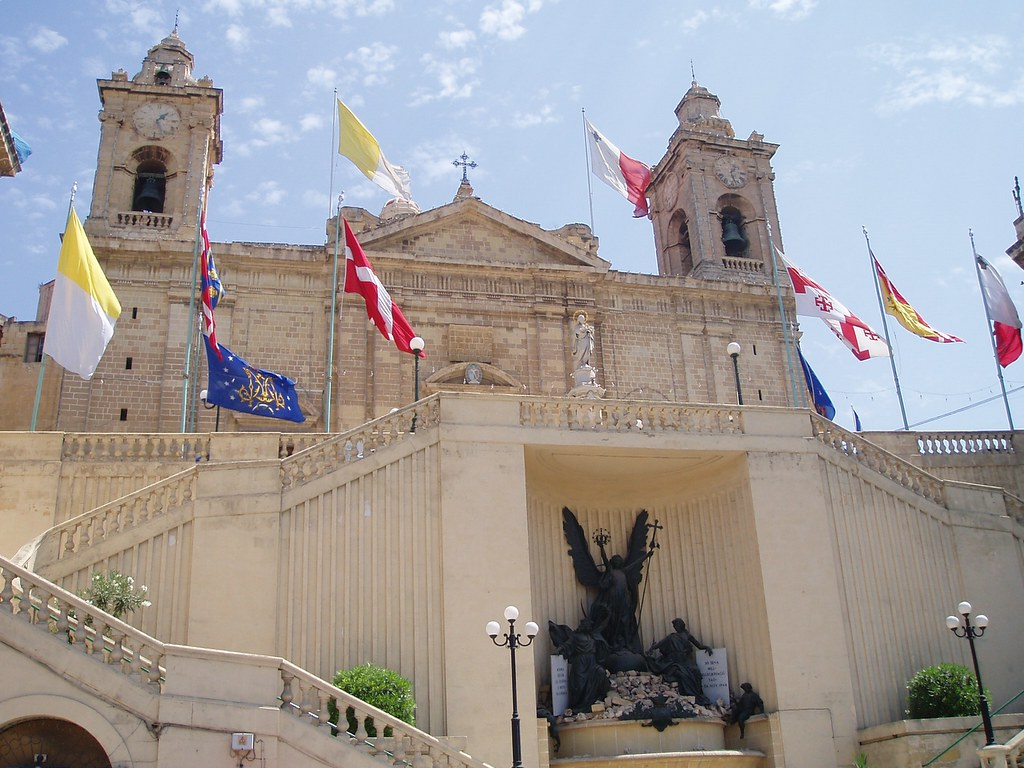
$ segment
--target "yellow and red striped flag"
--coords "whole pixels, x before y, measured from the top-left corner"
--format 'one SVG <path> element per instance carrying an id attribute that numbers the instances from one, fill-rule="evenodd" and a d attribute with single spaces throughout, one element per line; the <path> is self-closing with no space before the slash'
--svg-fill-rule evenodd
<path id="1" fill-rule="evenodd" d="M 926 339 L 942 343 L 963 342 L 960 338 L 937 330 L 928 325 L 920 315 L 905 299 L 887 277 L 885 271 L 871 252 L 872 258 L 882 295 L 885 312 L 893 317 L 906 329 L 912 333 Z"/>

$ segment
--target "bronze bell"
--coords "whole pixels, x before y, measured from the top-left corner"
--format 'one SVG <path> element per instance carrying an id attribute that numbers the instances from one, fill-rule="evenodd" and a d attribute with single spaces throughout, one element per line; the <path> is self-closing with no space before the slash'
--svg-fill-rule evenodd
<path id="1" fill-rule="evenodd" d="M 157 213 L 162 213 L 164 204 L 164 191 L 161 177 L 149 176 L 141 178 L 137 185 L 137 189 L 133 204 L 133 211 L 145 211 Z"/>
<path id="2" fill-rule="evenodd" d="M 742 254 L 745 250 L 747 246 L 747 241 L 741 232 L 739 224 L 736 219 L 729 217 L 723 219 L 723 234 L 722 238 L 727 256 L 737 256 Z"/>

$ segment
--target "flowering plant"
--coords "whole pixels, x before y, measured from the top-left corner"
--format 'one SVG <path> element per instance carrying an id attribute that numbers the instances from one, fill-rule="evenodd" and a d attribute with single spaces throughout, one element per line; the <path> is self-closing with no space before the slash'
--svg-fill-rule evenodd
<path id="1" fill-rule="evenodd" d="M 80 596 L 94 606 L 119 618 L 123 615 L 151 605 L 147 597 L 148 588 L 144 585 L 136 586 L 133 577 L 125 575 L 116 570 L 106 573 L 96 572 L 92 574 L 90 585 Z"/>

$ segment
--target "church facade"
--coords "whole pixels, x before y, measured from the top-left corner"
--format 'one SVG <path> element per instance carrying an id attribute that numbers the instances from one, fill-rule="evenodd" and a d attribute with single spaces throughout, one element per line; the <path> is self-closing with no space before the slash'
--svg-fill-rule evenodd
<path id="1" fill-rule="evenodd" d="M 575 578 L 562 530 L 562 507 L 570 507 L 586 531 L 605 530 L 617 552 L 642 508 L 660 527 L 638 626 L 648 646 L 680 616 L 706 645 L 727 650 L 729 689 L 750 681 L 764 699 L 766 714 L 751 721 L 743 741 L 734 726 L 715 725 L 723 766 L 848 766 L 858 752 L 886 755 L 865 733 L 903 718 L 906 679 L 923 666 L 967 657 L 941 621 L 965 597 L 1000 622 L 985 639 L 986 680 L 1000 703 L 1024 687 L 1016 646 L 1024 628 L 1024 509 L 1019 435 L 906 436 L 849 434 L 810 411 L 794 366 L 793 299 L 773 278 L 772 248 L 780 230 L 769 163 L 776 148 L 757 133 L 738 140 L 713 94 L 694 82 L 676 109 L 679 124 L 649 186 L 659 276 L 615 273 L 585 224 L 549 231 L 489 206 L 464 182 L 451 203 L 423 212 L 395 203 L 379 213 L 342 208 L 380 278 L 427 344 L 416 403 L 413 360 L 382 338 L 350 295 L 331 316 L 335 220 L 328 221 L 324 245 L 214 244 L 214 253 L 230 292 L 217 307 L 218 339 L 248 360 L 296 378 L 306 422 L 300 426 L 222 410 L 218 424 L 182 383 L 186 373 L 201 382 L 204 362 L 186 342 L 195 311 L 193 262 L 202 200 L 220 158 L 222 95 L 209 79 L 193 77 L 194 57 L 175 33 L 151 48 L 138 74 L 100 80 L 100 157 L 86 231 L 124 310 L 93 381 L 46 371 L 37 434 L 27 432 L 45 321 L 5 325 L 0 385 L 12 406 L 1 415 L 0 656 L 15 680 L 0 695 L 0 745 L 54 736 L 46 719 L 74 723 L 96 742 L 110 765 L 228 764 L 230 735 L 254 733 L 271 765 L 369 764 L 383 755 L 333 738 L 322 718 L 333 671 L 371 661 L 397 669 L 415 683 L 418 732 L 403 730 L 397 749 L 412 765 L 508 763 L 508 664 L 482 631 L 510 603 L 544 628 L 532 647 L 520 649 L 518 689 L 526 765 L 562 760 L 534 715 L 552 684 L 547 621 L 574 626 L 589 595 Z M 94 571 L 115 568 L 148 585 L 151 605 L 125 625 L 89 613 L 99 634 L 74 628 L 89 608 L 76 598 Z M 725 350 L 734 340 L 743 346 L 742 381 Z"/>

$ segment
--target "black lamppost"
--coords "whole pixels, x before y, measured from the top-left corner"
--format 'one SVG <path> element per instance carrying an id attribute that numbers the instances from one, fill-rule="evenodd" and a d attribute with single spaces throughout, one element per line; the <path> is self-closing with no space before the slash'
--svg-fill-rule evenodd
<path id="1" fill-rule="evenodd" d="M 530 645 L 540 629 L 532 620 L 524 625 L 528 641 L 522 642 L 519 635 L 515 630 L 515 622 L 519 616 L 519 609 L 514 606 L 507 606 L 504 612 L 504 616 L 509 625 L 509 630 L 501 643 L 497 639 L 501 628 L 499 622 L 495 621 L 488 622 L 486 626 L 486 632 L 496 646 L 509 648 L 511 661 L 512 707 L 511 727 L 513 768 L 522 768 L 522 760 L 520 722 L 518 712 L 516 666 L 515 651 L 517 647 L 526 647 Z"/>
<path id="2" fill-rule="evenodd" d="M 727 353 L 732 357 L 738 401 L 739 405 L 743 406 L 743 399 L 741 387 L 740 376 L 738 368 L 738 358 L 741 351 L 741 345 L 734 341 L 727 344 Z"/>
<path id="3" fill-rule="evenodd" d="M 983 686 L 974 639 L 982 637 L 989 622 L 988 617 L 982 614 L 977 615 L 972 623 L 970 614 L 973 606 L 968 602 L 964 601 L 958 605 L 958 611 L 963 618 L 951 615 L 946 618 L 946 625 L 958 637 L 967 639 L 969 643 L 979 692 L 980 709 L 986 737 L 986 745 L 995 745 L 995 740 L 989 705 Z"/>
<path id="4" fill-rule="evenodd" d="M 414 390 L 414 402 L 418 402 L 419 398 L 419 374 L 420 360 L 425 344 L 424 339 L 418 336 L 414 336 L 409 343 L 411 349 L 414 355 L 415 359 Z M 414 433 L 416 430 L 416 414 L 414 410 L 410 431 Z"/>
<path id="5" fill-rule="evenodd" d="M 203 404 L 204 409 L 210 410 L 216 408 L 215 425 L 215 432 L 219 432 L 220 406 L 218 405 L 211 404 L 207 401 L 208 393 L 208 389 L 203 389 L 200 393 L 200 398 Z"/>

